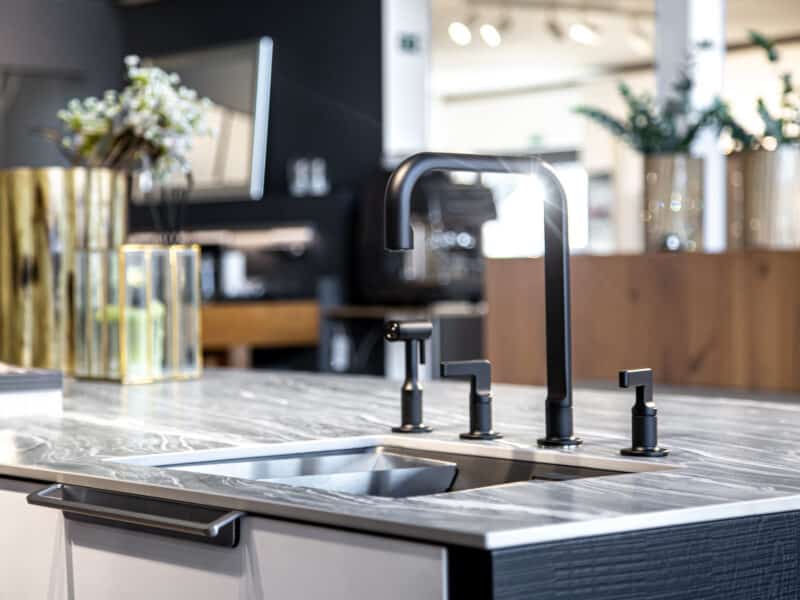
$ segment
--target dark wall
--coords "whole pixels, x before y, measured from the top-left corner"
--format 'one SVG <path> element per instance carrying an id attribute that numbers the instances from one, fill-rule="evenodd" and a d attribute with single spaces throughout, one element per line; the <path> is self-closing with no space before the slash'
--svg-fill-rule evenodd
<path id="1" fill-rule="evenodd" d="M 55 113 L 73 97 L 98 96 L 106 89 L 119 87 L 122 75 L 122 40 L 117 11 L 111 2 L 91 0 L 0 0 L 0 166 L 41 166 L 65 163 L 63 158 L 52 142 L 32 133 L 35 128 L 60 126 Z"/>
<path id="2" fill-rule="evenodd" d="M 299 155 L 323 156 L 328 162 L 329 175 L 335 188 L 354 188 L 377 167 L 381 150 L 381 32 L 379 0 L 348 0 L 344 3 L 325 0 L 163 0 L 157 3 L 121 9 L 123 37 L 127 52 L 148 56 L 255 38 L 266 34 L 275 40 L 268 145 L 266 195 L 286 194 L 286 163 L 289 158 Z M 260 204 L 269 203 L 267 196 Z"/>

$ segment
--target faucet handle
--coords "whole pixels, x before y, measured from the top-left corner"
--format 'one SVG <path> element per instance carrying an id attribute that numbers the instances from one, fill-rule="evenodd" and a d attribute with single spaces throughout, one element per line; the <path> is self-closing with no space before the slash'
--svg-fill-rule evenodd
<path id="1" fill-rule="evenodd" d="M 471 392 L 475 394 L 486 395 L 491 395 L 491 364 L 489 360 L 478 360 L 450 361 L 441 362 L 441 377 L 469 377 L 471 385 Z"/>
<path id="2" fill-rule="evenodd" d="M 491 404 L 492 400 L 491 387 L 491 363 L 487 360 L 467 360 L 461 361 L 441 362 L 441 377 L 467 377 L 470 381 L 470 431 L 459 435 L 462 439 L 483 440 L 501 439 L 502 435 L 492 429 L 492 421 Z"/>
<path id="3" fill-rule="evenodd" d="M 657 411 L 653 397 L 653 369 L 645 368 L 646 369 L 624 370 L 619 372 L 619 385 L 623 388 L 635 387 L 636 393 L 636 400 L 631 410 L 632 414 L 632 443 L 630 448 L 621 449 L 621 454 L 629 456 L 652 457 L 665 457 L 670 451 L 666 448 L 658 446 L 657 437 Z"/>

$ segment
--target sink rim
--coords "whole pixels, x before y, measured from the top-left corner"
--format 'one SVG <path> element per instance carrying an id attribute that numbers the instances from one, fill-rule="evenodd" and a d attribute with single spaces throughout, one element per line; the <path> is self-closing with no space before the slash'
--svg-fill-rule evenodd
<path id="1" fill-rule="evenodd" d="M 681 466 L 668 458 L 650 459 L 589 455 L 581 451 L 552 449 L 512 445 L 507 442 L 464 442 L 386 434 L 378 435 L 353 436 L 235 446 L 154 454 L 145 454 L 105 458 L 103 462 L 162 468 L 166 469 L 194 463 L 256 459 L 283 455 L 333 451 L 357 450 L 377 446 L 387 446 L 425 451 L 540 463 L 630 473 L 641 473 L 673 470 Z"/>

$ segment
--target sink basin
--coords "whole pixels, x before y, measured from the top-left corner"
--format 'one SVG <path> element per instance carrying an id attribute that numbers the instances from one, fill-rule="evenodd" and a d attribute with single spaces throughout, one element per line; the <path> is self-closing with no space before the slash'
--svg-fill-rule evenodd
<path id="1" fill-rule="evenodd" d="M 116 462 L 258 481 L 265 481 L 358 495 L 401 497 L 430 495 L 518 482 L 540 483 L 674 468 L 657 462 L 609 458 L 602 459 L 555 451 L 427 440 L 402 436 L 368 436 L 364 437 L 265 445 L 246 448 L 223 448 L 190 452 L 108 459 Z"/>
<path id="2" fill-rule="evenodd" d="M 302 454 L 262 457 L 251 459 L 203 462 L 188 464 L 162 465 L 162 467 L 260 481 L 268 481 L 360 495 L 399 497 L 440 493 L 450 488 L 457 473 L 456 463 L 428 458 L 407 456 L 389 451 L 382 447 L 373 447 L 339 452 L 317 452 Z"/>

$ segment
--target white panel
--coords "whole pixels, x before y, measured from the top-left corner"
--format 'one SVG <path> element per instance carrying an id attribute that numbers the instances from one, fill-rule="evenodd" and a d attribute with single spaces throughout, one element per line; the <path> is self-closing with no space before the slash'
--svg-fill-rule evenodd
<path id="1" fill-rule="evenodd" d="M 317 598 L 328 600 L 442 600 L 446 599 L 446 552 L 444 548 L 430 545 L 259 518 L 251 518 L 246 521 L 245 535 L 246 555 L 245 597 L 290 600 Z"/>
<path id="2" fill-rule="evenodd" d="M 81 600 L 219 600 L 295 600 L 317 598 L 328 600 L 401 600 L 443 600 L 446 596 L 446 556 L 444 548 L 378 537 L 248 516 L 242 523 L 242 541 L 236 549 L 220 548 L 149 534 L 71 521 L 67 521 L 67 533 L 71 546 L 74 598 Z"/>
<path id="3" fill-rule="evenodd" d="M 383 152 L 384 163 L 391 164 L 411 154 L 427 149 L 430 117 L 430 94 L 429 90 L 431 31 L 431 0 L 382 0 L 382 96 Z"/>
<path id="4" fill-rule="evenodd" d="M 237 595 L 241 578 L 244 552 L 243 547 L 227 549 L 145 533 L 67 520 L 66 532 L 71 546 L 72 581 L 75 600 L 211 600 L 244 598 Z"/>
<path id="5" fill-rule="evenodd" d="M 2 532 L 0 536 L 0 597 L 16 600 L 64 600 L 68 599 L 64 523 L 61 512 L 26 504 L 26 496 L 29 491 L 43 487 L 42 484 L 20 484 L 17 491 L 6 489 L 15 483 L 0 480 L 0 513 L 3 517 Z"/>

